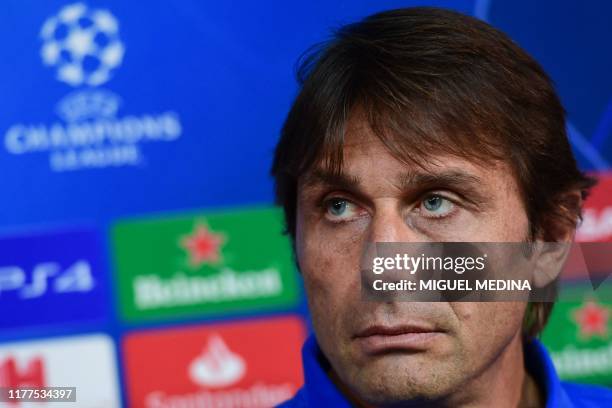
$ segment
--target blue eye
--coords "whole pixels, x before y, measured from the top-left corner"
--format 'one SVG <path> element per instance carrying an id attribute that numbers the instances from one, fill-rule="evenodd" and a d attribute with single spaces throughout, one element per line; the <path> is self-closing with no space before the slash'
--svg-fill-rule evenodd
<path id="1" fill-rule="evenodd" d="M 328 208 L 330 213 L 335 216 L 341 216 L 347 209 L 348 204 L 346 200 L 341 200 L 337 199 L 331 201 Z"/>
<path id="2" fill-rule="evenodd" d="M 431 195 L 422 200 L 422 205 L 424 209 L 423 215 L 427 217 L 443 217 L 449 214 L 454 208 L 454 204 L 449 200 L 441 196 L 437 195 Z"/>
<path id="3" fill-rule="evenodd" d="M 332 221 L 346 221 L 350 220 L 354 218 L 358 215 L 359 207 L 353 203 L 345 199 L 339 198 L 333 198 L 325 201 L 325 207 L 326 217 Z"/>
<path id="4" fill-rule="evenodd" d="M 423 202 L 423 203 L 425 207 L 428 211 L 435 211 L 439 209 L 442 205 L 442 198 L 438 196 L 433 196 L 426 198 Z"/>

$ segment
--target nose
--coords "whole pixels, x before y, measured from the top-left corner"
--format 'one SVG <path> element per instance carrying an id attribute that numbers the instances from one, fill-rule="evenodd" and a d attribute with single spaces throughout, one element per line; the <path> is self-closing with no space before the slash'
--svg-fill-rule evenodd
<path id="1" fill-rule="evenodd" d="M 370 224 L 369 239 L 370 242 L 422 242 L 423 237 L 408 224 L 406 216 L 394 206 L 389 206 L 378 208 L 374 215 Z"/>

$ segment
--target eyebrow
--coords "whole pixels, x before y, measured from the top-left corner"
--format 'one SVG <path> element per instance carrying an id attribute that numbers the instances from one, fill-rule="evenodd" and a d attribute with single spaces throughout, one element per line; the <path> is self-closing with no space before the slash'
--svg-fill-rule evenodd
<path id="1" fill-rule="evenodd" d="M 482 190 L 483 183 L 482 179 L 474 175 L 458 169 L 449 169 L 440 172 L 412 171 L 408 171 L 400 174 L 395 185 L 403 192 L 431 189 L 455 189 L 469 201 L 475 204 L 485 201 L 485 196 Z M 322 186 L 343 190 L 364 196 L 362 184 L 362 180 L 358 177 L 344 173 L 335 173 L 318 168 L 309 172 L 303 179 L 303 188 L 306 189 Z"/>
<path id="2" fill-rule="evenodd" d="M 400 175 L 398 187 L 403 190 L 407 190 L 417 188 L 438 187 L 466 187 L 475 188 L 482 184 L 482 180 L 475 175 L 458 170 L 447 170 L 438 173 L 422 172 L 407 172 Z"/>
<path id="3" fill-rule="evenodd" d="M 438 186 L 442 185 L 447 186 L 453 186 L 465 184 L 479 185 L 483 182 L 479 177 L 462 171 L 453 170 L 436 173 L 426 172 L 417 172 L 411 171 L 403 173 L 398 177 L 399 183 L 396 185 L 403 190 L 413 189 L 417 187 Z M 359 177 L 342 173 L 334 173 L 320 169 L 315 169 L 307 174 L 304 179 L 304 186 L 312 186 L 318 184 L 326 184 L 340 188 L 351 189 L 358 188 L 362 183 Z"/>
<path id="4" fill-rule="evenodd" d="M 351 190 L 359 189 L 362 183 L 360 178 L 355 176 L 342 173 L 338 173 L 322 170 L 324 169 L 315 169 L 306 175 L 303 182 L 305 187 L 313 187 L 320 184 L 332 186 L 340 189 Z"/>

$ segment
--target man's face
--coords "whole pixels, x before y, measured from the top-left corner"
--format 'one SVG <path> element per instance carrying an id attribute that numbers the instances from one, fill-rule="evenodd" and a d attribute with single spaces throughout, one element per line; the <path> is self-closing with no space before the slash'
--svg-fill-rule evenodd
<path id="1" fill-rule="evenodd" d="M 296 245 L 298 261 L 304 280 L 316 337 L 335 374 L 358 398 L 368 403 L 383 404 L 418 398 L 435 399 L 455 393 L 501 364 L 523 364 L 504 360 L 511 349 L 520 350 L 520 333 L 525 304 L 517 302 L 466 303 L 368 302 L 361 301 L 360 260 L 369 242 L 430 242 L 453 241 L 492 242 L 521 242 L 528 236 L 528 220 L 514 176 L 506 165 L 482 166 L 464 159 L 440 156 L 426 162 L 426 168 L 406 164 L 394 158 L 358 116 L 353 116 L 347 128 L 342 177 L 334 177 L 321 168 L 315 169 L 300 179 L 298 189 Z"/>

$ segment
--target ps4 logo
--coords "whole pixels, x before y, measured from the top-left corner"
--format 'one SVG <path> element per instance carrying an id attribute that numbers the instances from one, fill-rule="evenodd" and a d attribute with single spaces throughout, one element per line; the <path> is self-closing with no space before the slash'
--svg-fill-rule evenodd
<path id="1" fill-rule="evenodd" d="M 49 293 L 63 294 L 68 293 L 89 292 L 94 288 L 95 282 L 89 261 L 84 260 L 78 260 L 66 268 L 55 262 L 45 262 L 35 265 L 31 272 L 30 280 L 25 269 L 19 266 L 6 266 L 0 267 L 0 300 L 2 299 L 2 295 L 8 292 L 12 292 L 16 294 L 18 298 L 25 299 L 31 299 L 38 298 Z"/>

